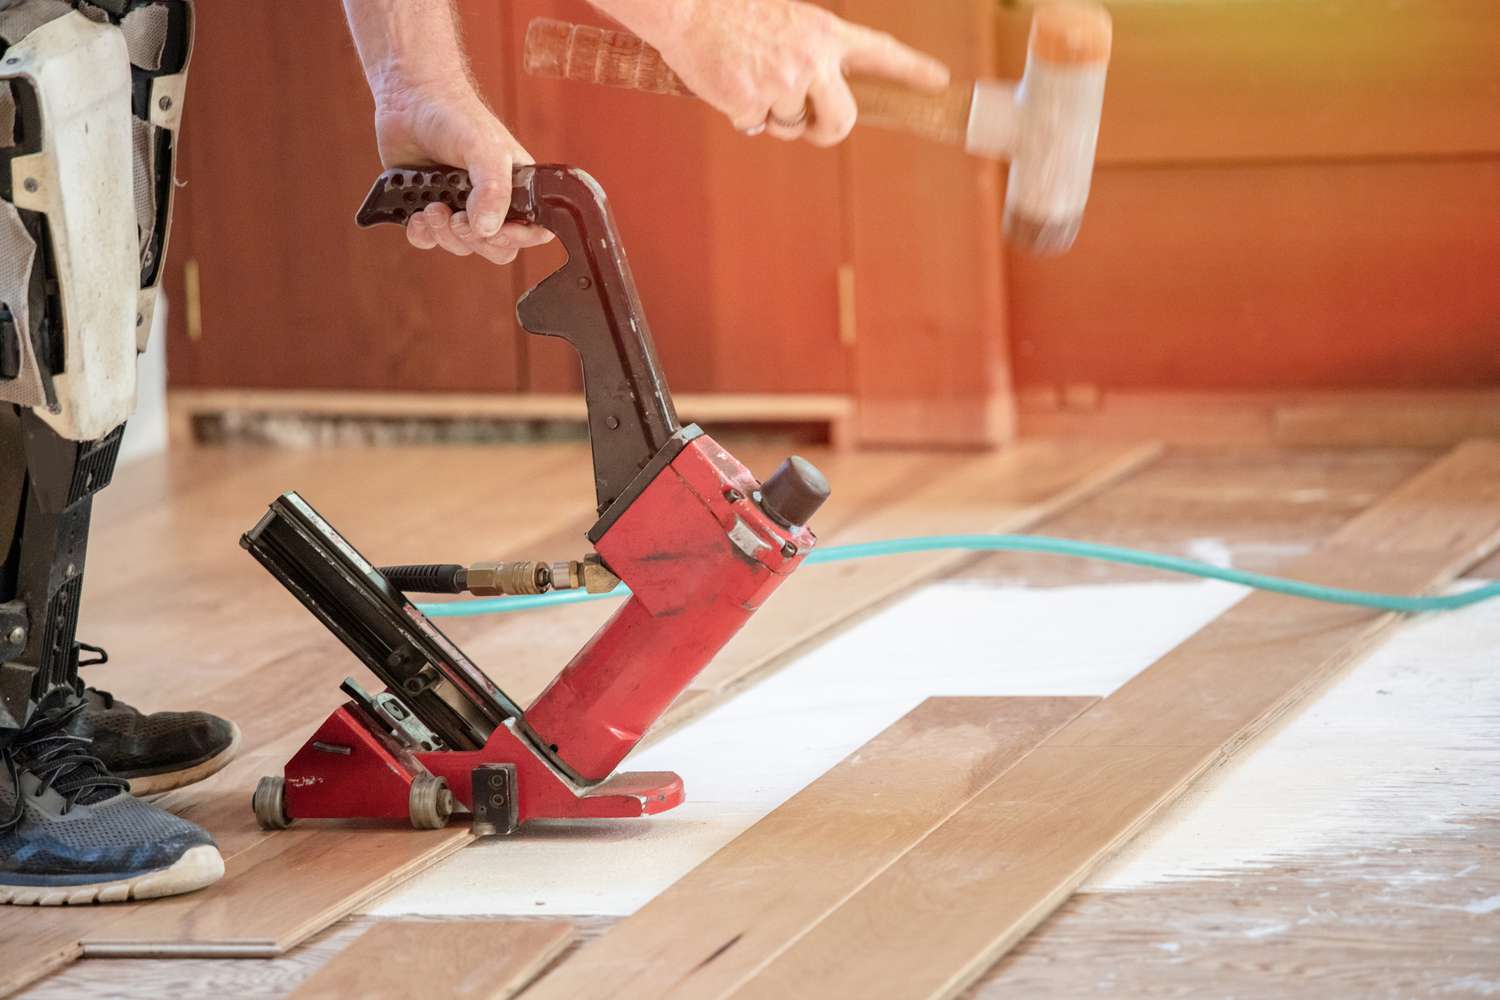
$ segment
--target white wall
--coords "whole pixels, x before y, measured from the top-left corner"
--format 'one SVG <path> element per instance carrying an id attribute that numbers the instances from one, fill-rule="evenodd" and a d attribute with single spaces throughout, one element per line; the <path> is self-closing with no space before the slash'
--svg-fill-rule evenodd
<path id="1" fill-rule="evenodd" d="M 119 458 L 120 464 L 163 452 L 167 445 L 166 390 L 166 318 L 168 305 L 165 296 L 159 294 L 148 351 L 138 359 L 138 381 L 136 410 L 128 423 Z"/>

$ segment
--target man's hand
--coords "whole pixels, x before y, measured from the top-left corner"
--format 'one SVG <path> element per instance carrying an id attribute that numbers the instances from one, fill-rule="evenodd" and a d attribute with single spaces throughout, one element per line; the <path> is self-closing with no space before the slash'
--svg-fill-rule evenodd
<path id="1" fill-rule="evenodd" d="M 440 247 L 459 256 L 478 255 L 498 265 L 512 262 L 521 249 L 549 242 L 553 235 L 544 229 L 504 220 L 510 205 L 513 167 L 535 162 L 530 155 L 468 87 L 446 88 L 441 86 L 386 94 L 378 98 L 376 117 L 377 142 L 382 162 L 386 167 L 412 167 L 436 163 L 462 167 L 468 171 L 473 186 L 464 211 L 453 212 L 441 203 L 433 203 L 409 220 L 406 229 L 409 243 L 422 250 Z"/>
<path id="2" fill-rule="evenodd" d="M 786 141 L 803 138 L 823 147 L 843 141 L 855 124 L 857 108 L 845 74 L 879 77 L 925 91 L 939 91 L 949 84 L 949 71 L 942 63 L 902 44 L 889 35 L 843 21 L 825 9 L 795 0 L 592 0 L 596 6 L 615 17 L 661 51 L 666 61 L 695 93 L 727 115 L 736 128 L 754 135 L 763 130 Z"/>
<path id="3" fill-rule="evenodd" d="M 513 166 L 535 162 L 481 100 L 469 73 L 450 0 L 343 0 L 349 23 L 376 105 L 376 130 L 380 158 L 386 167 L 420 167 L 439 163 L 468 170 L 473 186 L 464 210 L 456 213 L 437 203 L 409 219 L 406 229 L 409 242 L 422 250 L 440 247 L 461 257 L 475 254 L 501 265 L 513 261 L 521 248 L 548 242 L 553 234 L 538 228 L 504 221 L 510 204 Z"/>

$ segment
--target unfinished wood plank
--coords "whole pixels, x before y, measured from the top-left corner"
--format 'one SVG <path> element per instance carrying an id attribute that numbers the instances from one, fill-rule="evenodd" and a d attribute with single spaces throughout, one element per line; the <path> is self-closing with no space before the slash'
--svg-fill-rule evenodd
<path id="1" fill-rule="evenodd" d="M 770 814 L 647 905 L 549 974 L 527 994 L 538 998 L 712 997 L 721 995 L 761 967 L 1046 738 L 1094 702 L 1089 698 L 930 698 Z"/>
<path id="2" fill-rule="evenodd" d="M 1274 719 L 1352 660 L 1397 617 L 1379 612 L 1325 606 L 1258 593 L 1240 603 L 1040 746 L 764 969 L 734 996 L 953 997 L 1055 909 L 1083 880 L 1204 772 L 1223 761 Z M 1500 543 L 1500 441 L 1461 446 L 1337 532 L 1326 550 L 1292 562 L 1288 574 L 1326 582 L 1418 593 L 1443 585 Z"/>
<path id="3" fill-rule="evenodd" d="M 453 920 L 445 921 L 385 921 L 371 928 L 291 995 L 296 1000 L 346 1000 L 357 997 L 438 995 L 456 1000 L 506 1000 L 518 993 L 567 947 L 574 934 L 573 926 L 563 921 L 523 920 Z"/>
<path id="4" fill-rule="evenodd" d="M 347 824 L 330 833 L 308 825 L 273 835 L 228 860 L 224 882 L 216 889 L 158 901 L 137 908 L 128 919 L 114 922 L 83 936 L 85 955 L 169 957 L 175 955 L 222 957 L 270 957 L 278 954 L 468 842 L 457 830 L 419 831 L 388 825 L 352 827 Z"/>
<path id="5" fill-rule="evenodd" d="M 420 835 L 405 829 L 385 829 L 390 839 L 378 839 L 371 830 L 334 825 L 267 836 L 252 828 L 249 813 L 235 811 L 233 786 L 225 784 L 205 813 L 210 816 L 231 817 L 227 830 L 240 852 L 231 858 L 225 883 L 198 896 L 151 906 L 86 933 L 85 952 L 91 955 L 276 955 L 470 841 L 470 833 L 462 826 Z M 844 539 L 851 541 L 934 530 L 931 518 L 952 519 L 943 530 L 1004 530 L 1024 527 L 1141 466 L 1158 454 L 1155 446 L 1096 446 L 1076 442 L 1062 445 L 1028 444 L 1004 455 L 954 459 L 915 454 L 879 461 L 835 460 L 855 503 L 847 505 Z M 888 560 L 858 587 L 837 566 L 817 570 L 835 577 L 818 582 L 810 570 L 807 598 L 778 595 L 757 618 L 762 636 L 709 692 L 686 701 L 663 726 L 664 731 L 823 634 L 825 629 L 950 566 L 963 555 Z M 475 623 L 479 643 L 455 629 L 455 637 L 481 664 L 506 662 L 509 672 L 494 678 L 524 702 L 558 671 L 591 630 L 519 616 Z M 310 705 L 321 711 L 327 698 L 337 702 L 337 679 L 352 669 L 347 659 L 331 649 L 329 662 L 286 679 L 306 696 L 302 700 L 268 698 L 278 688 L 265 677 L 246 677 L 225 689 L 224 696 L 251 698 L 268 721 L 262 733 L 268 739 L 309 731 L 321 716 L 299 725 Z M 568 544 L 585 525 L 566 511 L 550 515 L 550 532 L 517 551 L 496 550 L 495 556 L 557 557 L 548 546 Z M 303 621 L 281 601 L 269 601 L 279 615 L 270 629 L 310 629 L 316 643 L 316 625 Z M 425 522 L 418 529 L 426 556 L 411 550 L 411 559 L 430 558 L 432 539 L 453 527 Z M 243 769 L 235 773 L 247 802 L 254 775 Z M 276 664 L 277 675 L 309 662 L 299 655 Z M 318 873 L 293 884 L 282 879 L 280 870 Z M 867 480 L 860 476 L 862 465 L 875 470 Z M 262 867 L 259 861 L 273 857 L 277 864 Z M 326 689 L 305 687 L 326 681 Z"/>
<path id="6" fill-rule="evenodd" d="M 62 923 L 45 919 L 8 921 L 0 944 L 0 996 L 9 996 L 30 984 L 68 965 L 82 954 L 76 929 Z M 45 917 L 46 910 L 35 915 Z"/>

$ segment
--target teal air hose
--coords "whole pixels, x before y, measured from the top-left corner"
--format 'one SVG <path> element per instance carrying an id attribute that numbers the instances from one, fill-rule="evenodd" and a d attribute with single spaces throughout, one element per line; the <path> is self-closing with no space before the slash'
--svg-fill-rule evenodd
<path id="1" fill-rule="evenodd" d="M 1500 581 L 1452 595 L 1412 596 L 1376 593 L 1326 586 L 1216 566 L 1199 561 L 1128 548 L 1039 535 L 977 534 L 912 537 L 815 549 L 805 560 L 811 565 L 932 551 L 1015 551 L 1054 554 L 1148 568 L 1218 580 L 1256 589 L 1307 599 L 1403 613 L 1414 613 L 1455 610 L 1500 597 Z M 628 597 L 630 590 L 623 584 L 608 593 L 592 594 L 580 591 L 562 591 L 530 596 L 467 600 L 417 606 L 430 617 L 474 617 Z"/>

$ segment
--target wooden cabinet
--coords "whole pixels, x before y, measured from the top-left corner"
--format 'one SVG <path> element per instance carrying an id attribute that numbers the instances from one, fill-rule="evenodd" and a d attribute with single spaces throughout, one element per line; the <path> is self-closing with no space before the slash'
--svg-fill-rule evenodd
<path id="1" fill-rule="evenodd" d="M 739 136 L 716 112 L 693 100 L 647 96 L 524 76 L 516 68 L 526 25 L 537 15 L 600 22 L 600 16 L 580 0 L 460 2 L 475 74 L 492 103 L 538 160 L 574 163 L 591 172 L 609 192 L 670 383 L 678 393 L 820 394 L 858 398 L 866 441 L 984 443 L 1000 440 L 1008 427 L 999 245 L 972 220 L 998 218 L 998 169 L 913 139 L 872 135 L 834 151 Z M 177 229 L 172 250 L 171 378 L 175 387 L 557 393 L 578 388 L 578 365 L 566 344 L 518 332 L 512 316 L 516 296 L 556 266 L 561 249 L 550 246 L 509 269 L 409 250 L 398 230 L 361 232 L 349 220 L 378 165 L 372 144 L 371 104 L 337 4 L 254 4 L 228 12 L 204 3 L 188 102 Z M 994 48 L 982 2 L 953 2 L 932 18 L 914 18 L 903 3 L 850 0 L 848 14 L 877 22 L 901 19 L 928 45 L 974 71 Z"/>
<path id="2" fill-rule="evenodd" d="M 1110 3 L 1116 33 L 1093 193 L 1081 237 L 1071 254 L 1049 262 L 1012 257 L 1007 278 L 1016 379 L 1025 391 L 1097 396 L 1116 390 L 1287 390 L 1450 389 L 1500 385 L 1500 54 L 1500 7 L 1491 0 L 1425 0 L 1421 4 L 1356 0 L 1121 0 Z M 1024 45 L 1028 9 L 1022 5 L 999 14 L 1000 47 L 1010 60 Z"/>
<path id="3" fill-rule="evenodd" d="M 380 168 L 373 141 L 372 106 L 338 3 L 198 4 L 198 39 L 190 72 L 174 225 L 168 260 L 170 378 L 174 386 L 393 390 L 512 391 L 523 387 L 514 319 L 515 279 L 510 272 L 409 250 L 400 232 L 363 233 L 353 226 L 352 215 Z M 469 18 L 469 43 L 479 52 L 502 46 L 502 25 L 492 19 Z M 507 80 L 482 61 L 475 68 L 487 91 L 504 99 Z"/>

